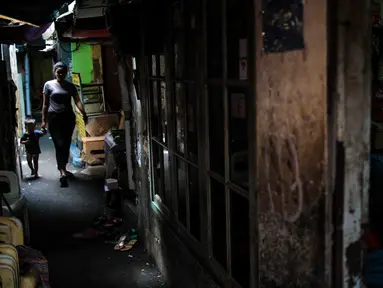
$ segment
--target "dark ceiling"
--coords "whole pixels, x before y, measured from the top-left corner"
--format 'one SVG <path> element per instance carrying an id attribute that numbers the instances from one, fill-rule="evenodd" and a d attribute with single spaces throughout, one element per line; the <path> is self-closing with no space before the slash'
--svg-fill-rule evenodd
<path id="1" fill-rule="evenodd" d="M 63 5 L 72 1 L 64 0 L 37 0 L 33 1 L 29 0 L 13 0 L 0 4 L 0 14 L 37 25 L 47 24 L 45 23 L 53 22 L 54 18 L 54 12 L 58 10 L 63 7 Z"/>

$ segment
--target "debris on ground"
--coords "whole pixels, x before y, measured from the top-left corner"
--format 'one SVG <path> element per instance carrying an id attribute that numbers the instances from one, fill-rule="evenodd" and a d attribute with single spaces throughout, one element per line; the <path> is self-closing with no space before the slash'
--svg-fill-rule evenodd
<path id="1" fill-rule="evenodd" d="M 88 227 L 83 231 L 72 235 L 75 239 L 79 240 L 81 239 L 85 240 L 89 240 L 98 238 L 103 237 L 106 244 L 110 244 L 114 245 L 114 251 L 128 251 L 132 249 L 138 240 L 138 235 L 135 229 L 129 229 L 128 231 L 124 231 L 120 228 L 123 223 L 123 219 L 114 217 L 109 217 L 106 215 L 102 215 L 95 218 L 92 227 Z"/>
<path id="2" fill-rule="evenodd" d="M 99 165 L 103 164 L 102 160 L 96 158 L 84 153 L 85 152 L 81 152 L 81 156 L 80 157 L 82 162 L 87 164 L 91 166 Z"/>

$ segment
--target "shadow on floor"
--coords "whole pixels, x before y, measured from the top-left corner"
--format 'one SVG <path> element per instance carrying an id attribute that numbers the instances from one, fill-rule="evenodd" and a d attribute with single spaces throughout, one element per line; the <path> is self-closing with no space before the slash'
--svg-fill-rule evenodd
<path id="1" fill-rule="evenodd" d="M 72 172 L 76 172 L 77 179 L 69 182 L 69 188 L 60 188 L 58 181 L 58 172 L 56 168 L 55 154 L 52 141 L 48 135 L 41 139 L 40 172 L 42 178 L 35 180 L 24 180 L 22 189 L 27 198 L 31 229 L 31 246 L 43 252 L 49 262 L 51 284 L 53 288 L 68 287 L 74 288 L 81 287 L 105 288 L 136 287 L 165 287 L 165 281 L 145 252 L 140 240 L 132 251 L 122 252 L 113 252 L 113 245 L 105 244 L 102 240 L 84 241 L 77 241 L 72 239 L 71 234 L 81 231 L 92 223 L 93 218 L 103 212 L 103 180 L 90 180 L 81 175 L 78 170 L 73 169 Z M 25 160 L 22 165 L 24 176 L 30 172 Z M 134 223 L 127 224 L 135 229 Z"/>

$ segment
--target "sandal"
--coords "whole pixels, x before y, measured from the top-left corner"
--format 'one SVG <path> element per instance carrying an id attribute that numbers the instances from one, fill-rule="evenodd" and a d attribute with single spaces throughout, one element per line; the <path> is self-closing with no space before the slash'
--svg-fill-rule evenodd
<path id="1" fill-rule="evenodd" d="M 124 247 L 119 250 L 120 251 L 128 251 L 132 249 L 138 240 L 137 239 L 133 239 L 131 240 L 127 243 L 125 244 L 124 242 Z"/>
<path id="2" fill-rule="evenodd" d="M 99 227 L 106 228 L 106 229 L 121 225 L 123 223 L 123 219 L 121 218 L 111 218 L 106 215 L 103 215 L 98 217 L 93 221 L 93 225 L 96 227 Z"/>
<path id="3" fill-rule="evenodd" d="M 126 237 L 128 236 L 125 235 L 121 236 L 117 243 L 114 247 L 115 252 L 116 251 L 119 251 L 125 247 L 125 240 L 128 238 Z"/>
<path id="4" fill-rule="evenodd" d="M 105 221 L 107 222 L 103 223 L 103 227 L 105 228 L 109 228 L 120 225 L 123 223 L 123 219 L 119 218 L 112 218 L 107 220 Z"/>
<path id="5" fill-rule="evenodd" d="M 98 226 L 101 225 L 106 222 L 108 218 L 107 215 L 101 215 L 103 216 L 99 216 L 94 219 L 93 224 L 94 226 Z"/>
<path id="6" fill-rule="evenodd" d="M 103 233 L 95 229 L 91 228 L 87 228 L 82 232 L 73 234 L 72 237 L 79 240 L 81 239 L 85 240 L 89 240 L 93 239 L 98 238 L 98 237 L 103 235 Z"/>

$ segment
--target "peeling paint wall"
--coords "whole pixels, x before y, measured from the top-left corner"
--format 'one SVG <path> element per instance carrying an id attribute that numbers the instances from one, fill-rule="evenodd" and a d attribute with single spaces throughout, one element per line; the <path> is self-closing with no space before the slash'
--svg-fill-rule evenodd
<path id="1" fill-rule="evenodd" d="M 339 223 L 343 229 L 343 235 L 341 269 L 337 274 L 341 277 L 343 287 L 361 287 L 363 250 L 362 252 L 361 238 L 363 231 L 363 225 L 367 224 L 368 220 L 369 159 L 370 140 L 371 73 L 370 62 L 371 54 L 370 50 L 371 44 L 371 28 L 370 1 L 338 0 L 338 7 L 337 23 L 338 41 L 337 78 L 337 129 L 337 141 L 341 148 L 337 153 L 344 150 L 344 175 L 340 175 L 344 182 L 344 191 L 335 191 L 335 193 L 344 193 L 342 223 Z"/>
<path id="2" fill-rule="evenodd" d="M 101 45 L 91 45 L 92 69 L 92 81 L 96 83 L 100 83 L 103 82 L 103 78 L 102 59 L 102 54 Z"/>
<path id="3" fill-rule="evenodd" d="M 52 57 L 47 55 L 42 52 L 31 49 L 29 59 L 30 57 L 30 90 L 32 105 L 32 109 L 37 111 L 41 110 L 42 96 L 42 88 L 46 81 L 53 79 L 52 66 Z"/>
<path id="4" fill-rule="evenodd" d="M 18 86 L 18 71 L 17 62 L 16 49 L 15 45 L 11 45 L 9 46 L 10 58 L 10 63 L 12 76 L 12 80 L 13 80 L 16 86 Z M 16 99 L 17 119 L 18 119 L 17 136 L 20 138 L 22 136 L 24 123 L 23 118 L 21 114 L 23 111 L 21 108 L 20 101 L 21 101 L 19 92 L 17 89 L 16 94 Z"/>
<path id="5" fill-rule="evenodd" d="M 117 58 L 114 51 L 112 46 L 104 45 L 102 48 L 102 59 L 103 71 L 104 87 L 104 91 L 105 95 L 108 95 L 108 102 L 109 108 L 113 111 L 119 111 L 122 107 L 122 97 L 120 88 L 120 84 L 118 72 L 118 67 Z"/>
<path id="6" fill-rule="evenodd" d="M 91 83 L 103 82 L 102 50 L 100 44 L 82 44 L 72 43 L 72 69 L 74 73 L 80 73 L 81 79 L 84 84 Z"/>
<path id="7" fill-rule="evenodd" d="M 68 72 L 67 79 L 68 81 L 72 81 L 72 73 L 73 67 L 72 58 L 71 43 L 67 42 L 59 42 L 58 49 L 58 57 L 59 61 L 61 61 L 67 64 L 68 66 Z"/>
<path id="8" fill-rule="evenodd" d="M 304 12 L 304 37 L 306 46 L 304 50 L 265 55 L 262 51 L 262 17 L 257 17 L 256 44 L 256 80 L 257 102 L 256 106 L 257 122 L 256 128 L 257 138 L 257 145 L 259 232 L 259 269 L 260 287 L 326 287 L 324 283 L 324 205 L 326 181 L 327 126 L 326 119 L 326 107 L 327 103 L 326 80 L 327 42 L 326 35 L 327 11 L 325 2 L 319 0 L 305 1 Z M 256 1 L 257 15 L 261 13 L 261 1 Z"/>

